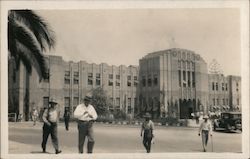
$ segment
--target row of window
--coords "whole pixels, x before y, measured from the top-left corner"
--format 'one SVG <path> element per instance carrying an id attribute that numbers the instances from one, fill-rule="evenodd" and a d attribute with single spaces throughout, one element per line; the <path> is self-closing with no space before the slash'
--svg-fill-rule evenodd
<path id="1" fill-rule="evenodd" d="M 219 104 L 225 105 L 229 105 L 229 100 L 226 98 L 225 100 L 223 97 L 222 101 L 221 99 L 222 103 L 220 103 L 220 99 L 218 97 L 217 99 L 213 98 L 212 101 L 213 99 L 213 103 L 214 107 L 216 105 L 221 105 Z M 237 98 L 236 103 L 237 101 L 237 105 L 239 105 L 239 98 Z"/>
<path id="2" fill-rule="evenodd" d="M 148 77 L 146 81 L 146 76 L 142 76 L 142 86 L 145 87 L 146 87 L 146 85 L 149 87 L 153 86 L 157 86 L 158 84 L 158 75 L 154 74 L 156 75 L 153 75 L 153 79 L 151 75 L 148 75 Z"/>
<path id="3" fill-rule="evenodd" d="M 101 75 L 100 73 L 96 73 L 95 84 L 98 86 L 102 85 L 101 84 Z M 70 71 L 65 71 L 65 78 L 64 83 L 66 84 L 70 84 Z M 74 84 L 79 84 L 79 72 L 74 72 Z M 93 85 L 93 73 L 88 73 L 88 85 Z M 108 86 L 113 86 L 114 82 L 113 81 L 113 74 L 109 74 Z M 116 75 L 116 80 L 115 85 L 119 87 L 120 85 L 120 75 Z M 129 76 L 131 75 L 127 76 L 127 86 L 132 86 L 131 76 Z M 138 84 L 138 80 L 137 82 L 138 79 L 137 76 L 134 76 L 134 85 L 136 88 Z"/>
<path id="4" fill-rule="evenodd" d="M 195 65 L 194 62 L 184 61 L 178 61 L 178 69 L 190 69 L 194 70 L 195 69 Z"/>
<path id="5" fill-rule="evenodd" d="M 180 71 L 178 71 L 179 83 L 179 87 L 191 87 L 191 83 L 193 88 L 194 86 L 195 88 L 195 72 L 185 71 L 178 70 Z"/>
<path id="6" fill-rule="evenodd" d="M 219 90 L 219 86 L 218 82 L 212 82 L 212 88 L 213 92 L 214 90 L 218 91 Z M 228 89 L 228 84 L 226 83 L 221 83 L 221 90 L 223 91 L 227 91 Z"/>

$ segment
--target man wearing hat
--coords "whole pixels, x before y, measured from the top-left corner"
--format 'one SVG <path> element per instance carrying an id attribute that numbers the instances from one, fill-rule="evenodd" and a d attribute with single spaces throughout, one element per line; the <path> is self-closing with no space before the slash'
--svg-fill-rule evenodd
<path id="1" fill-rule="evenodd" d="M 209 117 L 206 115 L 202 118 L 205 120 L 201 123 L 199 130 L 198 136 L 199 134 L 199 136 L 202 135 L 201 138 L 202 136 L 202 141 L 203 151 L 206 152 L 207 150 L 207 145 L 209 137 L 209 133 L 211 137 L 212 135 L 212 129 L 211 124 L 208 120 Z"/>
<path id="2" fill-rule="evenodd" d="M 90 103 L 91 101 L 91 97 L 89 96 L 85 96 L 84 100 L 83 98 L 83 103 L 78 105 L 75 110 L 74 113 L 74 117 L 78 119 L 78 133 L 79 131 L 78 140 L 78 147 L 79 153 L 83 153 L 83 149 L 86 136 L 88 138 L 87 149 L 87 153 L 92 153 L 93 151 L 94 143 L 95 143 L 93 131 L 93 120 L 94 122 L 97 118 L 97 114 L 94 108 Z"/>
<path id="3" fill-rule="evenodd" d="M 56 107 L 57 103 L 58 104 L 56 100 L 55 99 L 51 99 L 49 102 L 49 106 L 47 110 L 46 108 L 44 112 L 42 118 L 44 122 L 43 129 L 43 136 L 42 147 L 44 154 L 46 151 L 46 147 L 48 136 L 51 135 L 52 142 L 53 146 L 55 149 L 55 153 L 57 154 L 62 152 L 59 148 L 57 133 L 57 124 L 59 117 L 59 112 Z"/>
<path id="4" fill-rule="evenodd" d="M 153 135 L 154 123 L 150 120 L 151 116 L 149 113 L 146 113 L 144 116 L 145 120 L 142 125 L 141 130 L 141 134 L 140 134 L 142 138 L 142 133 L 143 135 L 143 144 L 148 154 L 149 152 L 150 154 L 151 146 L 151 142 L 154 136 Z"/>

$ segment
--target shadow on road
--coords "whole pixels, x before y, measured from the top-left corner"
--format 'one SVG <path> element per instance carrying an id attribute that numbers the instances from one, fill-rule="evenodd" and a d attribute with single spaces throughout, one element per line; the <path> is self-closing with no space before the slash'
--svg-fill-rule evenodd
<path id="1" fill-rule="evenodd" d="M 34 154 L 55 154 L 53 153 L 47 152 L 37 151 L 32 151 L 29 153 Z"/>
<path id="2" fill-rule="evenodd" d="M 223 129 L 219 130 L 213 130 L 214 132 L 221 133 L 234 134 L 240 134 L 242 132 L 240 131 L 228 131 L 226 130 Z"/>

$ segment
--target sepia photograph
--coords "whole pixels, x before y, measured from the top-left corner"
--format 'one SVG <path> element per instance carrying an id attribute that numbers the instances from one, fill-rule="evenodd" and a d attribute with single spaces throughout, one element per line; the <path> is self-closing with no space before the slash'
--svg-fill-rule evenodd
<path id="1" fill-rule="evenodd" d="M 123 1 L 119 2 L 109 1 L 104 2 L 74 1 L 3 1 L 1 8 L 1 158 L 186 158 L 249 158 L 249 1 L 207 1 Z"/>

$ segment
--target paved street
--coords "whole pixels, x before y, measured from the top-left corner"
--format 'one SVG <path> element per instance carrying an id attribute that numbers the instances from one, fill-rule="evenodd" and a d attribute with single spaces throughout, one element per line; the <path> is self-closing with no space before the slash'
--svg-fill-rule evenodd
<path id="1" fill-rule="evenodd" d="M 94 153 L 144 153 L 145 151 L 142 145 L 142 141 L 139 135 L 140 133 L 140 127 L 131 125 L 111 125 L 95 123 L 95 136 L 96 142 L 94 150 Z M 152 147 L 152 152 L 202 152 L 201 144 L 201 140 L 198 135 L 198 128 L 174 127 L 168 127 L 156 126 L 155 135 L 155 143 Z M 39 123 L 34 127 L 30 121 L 25 123 L 9 123 L 9 153 L 12 154 L 23 153 L 21 154 L 41 153 L 41 148 L 40 146 L 42 138 L 42 123 Z M 213 132 L 213 148 L 214 152 L 241 152 L 241 133 Z M 63 153 L 78 153 L 77 144 L 78 136 L 76 123 L 70 123 L 70 130 L 66 132 L 63 123 L 60 123 L 58 129 L 59 139 L 59 143 Z M 50 138 L 49 139 L 47 145 L 47 152 L 54 153 Z M 210 139 L 208 151 L 212 151 L 211 141 Z"/>

